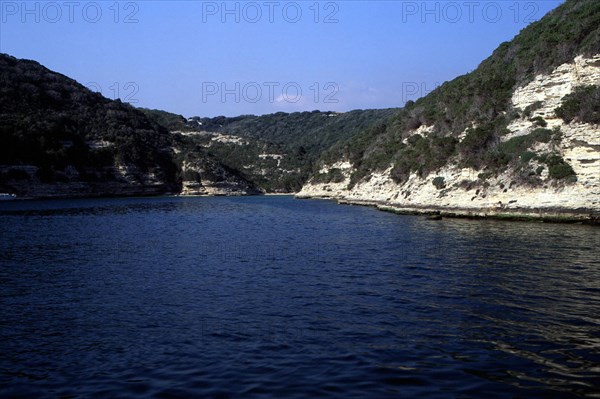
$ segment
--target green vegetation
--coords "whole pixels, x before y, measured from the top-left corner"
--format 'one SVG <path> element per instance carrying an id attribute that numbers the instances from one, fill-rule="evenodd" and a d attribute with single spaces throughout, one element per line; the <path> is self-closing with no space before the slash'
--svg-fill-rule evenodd
<path id="1" fill-rule="evenodd" d="M 565 122 L 569 123 L 574 120 L 592 124 L 600 124 L 600 86 L 583 86 L 577 88 L 574 92 L 566 96 L 562 99 L 563 105 L 556 109 L 557 116 L 561 117 Z"/>
<path id="2" fill-rule="evenodd" d="M 391 173 L 392 178 L 397 182 L 401 182 L 406 181 L 411 172 L 416 172 L 419 176 L 424 177 L 445 165 L 450 157 L 454 154 L 458 140 L 452 137 L 446 137 L 438 136 L 426 137 L 419 135 L 413 135 L 407 141 L 407 145 L 398 152 L 395 163 Z"/>
<path id="3" fill-rule="evenodd" d="M 497 151 L 504 155 L 509 160 L 513 160 L 518 157 L 522 158 L 530 158 L 528 149 L 537 143 L 549 143 L 552 138 L 557 132 L 548 129 L 538 128 L 529 134 L 515 137 L 498 145 L 497 147 Z"/>
<path id="4" fill-rule="evenodd" d="M 216 177 L 252 182 L 266 192 L 297 192 L 310 176 L 321 153 L 335 143 L 345 140 L 377 123 L 387 120 L 396 110 L 358 110 L 344 113 L 322 112 L 282 113 L 260 116 L 247 115 L 234 118 L 189 118 L 159 110 L 137 109 L 127 104 L 109 100 L 66 77 L 48 70 L 36 62 L 21 60 L 5 55 L 0 55 L 0 138 L 0 165 L 10 165 L 0 170 L 0 191 L 18 192 L 14 183 L 34 179 L 44 182 L 130 183 L 132 178 L 143 184 L 149 173 L 165 184 L 165 190 L 177 191 L 182 179 L 198 180 L 193 171 L 186 171 L 182 177 L 180 167 L 184 161 L 207 167 L 203 177 L 214 171 Z M 202 131 L 242 137 L 243 144 L 214 140 L 211 135 L 192 134 Z M 119 168 L 125 166 L 128 176 L 125 181 Z M 332 174 L 326 178 L 336 180 L 340 175 Z M 175 157 L 173 147 L 182 152 Z M 174 130 L 187 134 L 170 134 Z"/>
<path id="5" fill-rule="evenodd" d="M 433 179 L 432 184 L 439 190 L 445 188 L 445 181 L 444 177 L 438 176 Z"/>
<path id="6" fill-rule="evenodd" d="M 191 127 L 189 122 L 181 115 L 173 114 L 165 111 L 142 108 L 139 108 L 148 118 L 165 127 L 171 131 L 182 131 L 187 132 L 195 130 Z"/>
<path id="7" fill-rule="evenodd" d="M 254 184 L 265 192 L 294 192 L 300 189 L 306 178 L 307 173 L 299 169 L 303 166 L 304 156 L 302 152 L 294 152 L 286 153 L 282 147 L 249 137 L 245 138 L 241 144 L 212 140 L 212 135 L 195 135 L 189 136 L 175 135 L 176 146 L 184 153 L 201 153 L 216 160 L 225 167 Z"/>
<path id="8" fill-rule="evenodd" d="M 312 175 L 317 182 L 340 182 L 346 180 L 339 168 L 320 174 L 321 167 L 345 159 L 353 164 L 350 186 L 376 172 L 391 169 L 391 177 L 397 182 L 405 182 L 412 173 L 426 178 L 450 163 L 479 170 L 481 178 L 476 184 L 491 184 L 485 179 L 510 170 L 527 182 L 537 184 L 547 167 L 549 178 L 570 182 L 576 179 L 573 169 L 554 149 L 561 139 L 560 132 L 547 129 L 547 122 L 541 116 L 531 117 L 543 103 L 537 102 L 521 111 L 512 107 L 511 97 L 514 89 L 527 83 L 537 74 L 545 73 L 581 54 L 590 55 L 600 52 L 600 3 L 596 0 L 567 0 L 541 20 L 530 25 L 511 41 L 502 44 L 472 72 L 445 83 L 423 98 L 408 102 L 402 109 L 358 110 L 342 113 L 316 111 L 239 117 L 189 118 L 163 111 L 134 108 L 127 104 L 109 100 L 66 77 L 48 70 L 37 63 L 0 55 L 0 165 L 12 165 L 0 171 L 0 191 L 8 191 L 12 184 L 34 178 L 44 182 L 124 182 L 117 167 L 126 165 L 132 177 L 141 182 L 149 172 L 167 186 L 177 189 L 182 179 L 195 181 L 207 177 L 242 181 L 266 191 L 292 192 L 298 190 Z M 600 123 L 600 86 L 580 87 L 565 98 L 556 113 L 567 122 Z M 530 119 L 536 129 L 529 134 L 505 140 L 509 123 L 520 117 Z M 209 132 L 241 137 L 241 143 L 213 140 L 214 136 L 193 132 Z M 184 162 L 193 163 L 199 171 L 179 169 Z M 432 181 L 439 190 L 446 184 L 438 175 Z M 170 134 L 178 130 L 187 134 Z"/>
<path id="9" fill-rule="evenodd" d="M 142 182 L 146 173 L 152 173 L 169 188 L 177 189 L 178 172 L 170 154 L 171 137 L 165 128 L 150 120 L 142 113 L 128 104 L 109 100 L 62 75 L 50 71 L 34 61 L 20 60 L 0 53 L 0 163 L 4 165 L 15 165 L 17 172 L 22 165 L 31 165 L 37 168 L 36 176 L 26 175 L 46 183 L 75 181 L 93 183 L 123 181 L 115 167 L 120 164 L 128 164 L 132 177 Z M 25 180 L 25 173 L 10 172 L 0 176 L 0 190 L 12 190 L 11 179 Z"/>
<path id="10" fill-rule="evenodd" d="M 479 127 L 468 129 L 464 138 L 459 145 L 459 151 L 462 161 L 462 166 L 471 167 L 475 169 L 480 169 L 492 163 L 497 164 L 502 164 L 504 160 L 501 153 L 492 150 L 498 145 L 501 136 L 506 135 L 505 121 L 503 118 L 499 118 L 492 122 L 488 123 Z"/>
<path id="11" fill-rule="evenodd" d="M 288 148 L 304 148 L 310 158 L 315 159 L 325 150 L 341 140 L 345 140 L 381 121 L 385 120 L 396 112 L 392 109 L 382 110 L 357 110 L 344 113 L 324 112 L 319 111 L 288 113 L 279 112 L 274 114 L 259 116 L 247 115 L 231 118 L 224 117 L 206 118 L 192 118 L 202 123 L 202 130 L 216 132 L 245 137 L 253 137 L 270 143 L 284 146 Z"/>
<path id="12" fill-rule="evenodd" d="M 540 116 L 538 116 L 529 120 L 534 123 L 535 126 L 542 127 L 546 127 L 547 125 L 547 121 L 546 123 L 545 119 Z"/>
<path id="13" fill-rule="evenodd" d="M 336 168 L 332 168 L 326 173 L 318 173 L 313 176 L 313 183 L 340 183 L 344 181 L 345 177 L 343 173 L 340 169 Z"/>
<path id="14" fill-rule="evenodd" d="M 487 153 L 484 158 L 484 166 L 493 173 L 497 173 L 503 170 L 508 165 L 512 165 L 517 171 L 521 170 L 522 176 L 526 177 L 529 183 L 536 182 L 539 180 L 533 178 L 534 175 L 540 175 L 543 169 L 541 165 L 534 172 L 524 167 L 533 160 L 537 160 L 541 163 L 545 163 L 549 169 L 549 177 L 555 179 L 562 179 L 576 175 L 573 170 L 559 155 L 553 153 L 547 154 L 539 154 L 531 150 L 538 143 L 549 143 L 560 140 L 561 134 L 560 130 L 551 130 L 543 128 L 538 128 L 529 134 L 521 136 L 514 137 L 497 145 L 494 150 Z"/>
<path id="15" fill-rule="evenodd" d="M 556 179 L 568 179 L 572 181 L 576 181 L 576 176 L 574 171 L 570 165 L 561 157 L 555 154 L 550 154 L 550 155 L 543 157 L 543 161 L 548 165 L 549 171 L 549 177 Z"/>
<path id="16" fill-rule="evenodd" d="M 225 165 L 205 148 L 203 146 L 197 145 L 192 141 L 187 141 L 180 137 L 180 141 L 176 144 L 180 152 L 175 155 L 175 159 L 178 165 L 182 165 L 182 179 L 187 182 L 205 183 L 208 181 L 216 185 L 220 183 L 224 183 L 228 185 L 233 185 L 250 193 L 259 194 L 260 190 L 250 181 L 243 176 L 236 170 Z"/>
<path id="17" fill-rule="evenodd" d="M 423 177 L 452 161 L 464 166 L 482 170 L 489 169 L 487 173 L 497 174 L 510 167 L 519 167 L 519 163 L 526 164 L 535 158 L 529 147 L 536 142 L 560 141 L 560 136 L 555 136 L 546 130 L 537 130 L 527 137 L 503 142 L 509 122 L 521 116 L 528 117 L 543 104 L 538 101 L 522 111 L 512 108 L 511 98 L 515 88 L 526 84 L 537 74 L 545 73 L 581 54 L 590 55 L 600 52 L 600 2 L 593 0 L 568 0 L 541 20 L 530 25 L 511 41 L 501 44 L 488 59 L 484 60 L 475 71 L 443 84 L 428 95 L 415 101 L 410 101 L 385 122 L 385 126 L 365 130 L 326 152 L 321 159 L 323 163 L 344 158 L 352 162 L 356 169 L 351 179 L 351 186 L 371 173 L 392 167 L 392 179 L 403 183 L 413 171 Z M 579 112 L 578 118 L 588 121 L 598 120 L 596 90 L 587 105 L 583 102 L 585 95 L 573 96 L 571 105 L 566 105 L 564 115 L 568 118 Z M 424 125 L 434 129 L 413 139 L 414 130 Z M 547 127 L 547 122 L 539 116 L 531 120 L 540 129 Z M 464 139 L 459 143 L 458 138 L 464 134 Z M 553 178 L 562 174 L 552 173 Z M 446 140 L 440 147 L 440 140 Z"/>
<path id="18" fill-rule="evenodd" d="M 526 107 L 524 111 L 523 112 L 523 116 L 526 117 L 530 117 L 533 111 L 534 112 L 536 110 L 541 108 L 543 104 L 543 102 L 539 101 L 537 101 L 532 104 Z"/>
<path id="19" fill-rule="evenodd" d="M 205 152 L 267 192 L 297 192 L 311 175 L 318 170 L 316 162 L 325 150 L 354 136 L 359 132 L 375 125 L 379 126 L 396 112 L 390 108 L 382 110 L 358 110 L 342 113 L 316 111 L 291 113 L 278 113 L 260 116 L 246 115 L 230 118 L 222 116 L 211 118 L 194 117 L 187 120 L 181 116 L 157 110 L 142 110 L 157 123 L 164 124 L 172 131 L 193 132 L 202 131 L 240 137 L 244 140 L 244 144 L 240 144 L 212 141 L 209 135 L 201 136 L 197 135 L 175 136 L 177 146 L 195 151 L 196 146 L 207 147 Z M 339 174 L 327 174 L 316 178 L 320 181 L 327 182 L 341 179 Z M 280 159 L 276 159 L 266 155 L 277 155 Z"/>

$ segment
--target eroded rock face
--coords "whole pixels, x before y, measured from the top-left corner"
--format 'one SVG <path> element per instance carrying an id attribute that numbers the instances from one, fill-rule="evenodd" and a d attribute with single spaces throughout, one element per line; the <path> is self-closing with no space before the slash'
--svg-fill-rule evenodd
<path id="1" fill-rule="evenodd" d="M 534 80 L 525 86 L 517 88 L 512 97 L 512 102 L 514 107 L 524 109 L 537 102 L 541 102 L 540 107 L 532 112 L 531 117 L 540 116 L 553 119 L 555 116 L 554 110 L 561 105 L 561 101 L 564 96 L 572 92 L 576 87 L 581 86 L 597 85 L 600 84 L 600 54 L 589 58 L 581 56 L 576 57 L 572 63 L 568 63 L 561 65 L 547 75 L 537 75 Z"/>
<path id="2" fill-rule="evenodd" d="M 187 196 L 235 196 L 256 195 L 261 193 L 249 187 L 245 187 L 235 182 L 217 182 L 206 180 L 202 182 L 190 181 L 183 181 L 183 186 L 180 195 Z"/>
<path id="3" fill-rule="evenodd" d="M 147 196 L 178 193 L 180 189 L 178 185 L 164 181 L 161 177 L 149 172 L 143 173 L 135 165 L 120 164 L 114 167 L 107 167 L 100 173 L 99 169 L 94 170 L 95 174 L 105 174 L 111 177 L 105 179 L 99 178 L 95 181 L 83 181 L 79 172 L 72 166 L 66 167 L 59 181 L 45 182 L 38 175 L 39 167 L 32 165 L 0 165 L 0 173 L 17 176 L 9 181 L 10 185 L 6 191 L 15 192 L 19 198 L 62 198 L 108 196 Z"/>
<path id="4" fill-rule="evenodd" d="M 514 91 L 513 106 L 522 110 L 535 103 L 537 108 L 528 116 L 514 121 L 507 127 L 510 131 L 505 140 L 521 135 L 529 134 L 537 126 L 530 120 L 540 116 L 547 122 L 549 128 L 559 128 L 563 136 L 558 143 L 538 144 L 530 150 L 539 153 L 549 150 L 549 145 L 569 163 L 577 175 L 577 182 L 560 181 L 549 178 L 547 170 L 540 173 L 538 185 L 523 184 L 511 169 L 498 176 L 479 178 L 479 171 L 459 168 L 457 160 L 451 160 L 445 167 L 423 179 L 413 173 L 404 184 L 395 184 L 390 175 L 391 168 L 382 172 L 372 174 L 348 189 L 352 167 L 341 168 L 346 180 L 338 183 L 317 183 L 309 181 L 297 195 L 302 198 L 325 197 L 356 202 L 370 202 L 398 207 L 433 208 L 447 208 L 471 210 L 552 210 L 559 209 L 595 213 L 600 212 L 600 126 L 576 122 L 567 124 L 555 115 L 555 109 L 561 105 L 561 99 L 580 85 L 600 85 L 600 54 L 590 58 L 578 57 L 571 63 L 559 66 L 551 74 L 538 76 L 530 83 Z M 332 164 L 323 169 L 336 167 Z M 432 183 L 437 178 L 437 186 Z"/>
<path id="5" fill-rule="evenodd" d="M 63 75 L 52 71 L 34 61 L 20 59 L 0 53 L 0 193 L 16 194 L 17 198 L 38 197 L 70 197 L 152 195 L 178 192 L 180 187 L 171 151 L 172 139 L 165 128 L 151 121 L 139 110 L 123 102 L 110 100 Z"/>
<path id="6" fill-rule="evenodd" d="M 563 121 L 556 116 L 555 109 L 560 107 L 563 97 L 573 92 L 576 87 L 583 86 L 600 85 L 600 54 L 590 58 L 585 58 L 581 56 L 576 57 L 573 62 L 561 65 L 548 75 L 540 75 L 527 85 L 516 89 L 512 97 L 512 106 L 523 111 L 529 107 L 533 108 L 530 114 L 511 122 L 508 126 L 509 133 L 504 140 L 520 135 L 527 134 L 534 126 L 534 118 L 541 117 L 546 121 L 549 128 L 559 127 L 562 129 L 565 125 Z"/>
<path id="7" fill-rule="evenodd" d="M 212 195 L 216 196 L 225 195 L 229 196 L 256 195 L 262 193 L 253 184 L 217 163 L 213 163 L 205 159 L 200 158 L 193 160 L 183 161 L 182 170 L 184 177 L 182 184 L 181 195 Z"/>

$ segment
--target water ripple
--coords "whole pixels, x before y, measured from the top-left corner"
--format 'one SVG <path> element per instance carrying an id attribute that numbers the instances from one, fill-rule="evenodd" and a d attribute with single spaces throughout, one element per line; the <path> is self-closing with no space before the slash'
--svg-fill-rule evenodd
<path id="1" fill-rule="evenodd" d="M 274 397 L 336 397 L 353 398 L 376 397 L 591 397 L 600 395 L 600 230 L 589 227 L 489 221 L 449 220 L 434 223 L 418 217 L 399 217 L 367 208 L 338 206 L 325 201 L 296 201 L 287 197 L 269 198 L 187 198 L 113 199 L 13 202 L 0 205 L 0 397 Z"/>

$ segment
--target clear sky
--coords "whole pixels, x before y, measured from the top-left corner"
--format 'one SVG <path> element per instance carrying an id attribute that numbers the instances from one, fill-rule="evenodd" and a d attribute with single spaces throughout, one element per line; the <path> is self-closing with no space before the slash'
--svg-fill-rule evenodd
<path id="1" fill-rule="evenodd" d="M 353 109 L 400 107 L 407 101 L 426 94 L 442 82 L 471 71 L 502 42 L 512 39 L 520 30 L 563 2 L 559 0 L 529 1 L 241 1 L 11 1 L 1 0 L 0 5 L 0 51 L 17 57 L 36 60 L 51 69 L 71 77 L 110 98 L 118 97 L 137 106 L 162 109 L 188 116 L 262 114 L 283 111 L 325 110 L 346 111 Z"/>

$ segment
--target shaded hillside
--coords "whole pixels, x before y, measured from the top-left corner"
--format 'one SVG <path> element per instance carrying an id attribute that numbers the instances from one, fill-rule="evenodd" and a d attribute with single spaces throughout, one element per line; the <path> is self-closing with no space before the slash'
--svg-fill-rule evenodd
<path id="1" fill-rule="evenodd" d="M 378 120 L 389 117 L 392 111 L 355 111 L 345 114 L 313 112 L 230 118 L 190 118 L 155 110 L 139 110 L 118 100 L 113 101 L 89 90 L 72 79 L 52 71 L 33 61 L 21 60 L 2 54 L 0 60 L 0 191 L 30 197 L 158 194 L 181 191 L 183 182 L 186 193 L 231 194 L 269 192 L 294 192 L 300 189 L 322 151 L 339 139 L 349 137 Z M 210 134 L 201 133 L 208 129 Z"/>
<path id="2" fill-rule="evenodd" d="M 208 118 L 191 118 L 202 123 L 202 129 L 235 135 L 253 137 L 289 148 L 302 148 L 308 153 L 309 158 L 313 158 L 339 141 L 347 139 L 377 123 L 383 122 L 393 115 L 396 109 L 383 109 L 381 110 L 356 110 L 343 113 L 314 111 L 310 112 L 278 113 L 259 116 L 246 115 L 233 118 L 222 117 Z"/>
<path id="3" fill-rule="evenodd" d="M 180 152 L 178 158 L 187 154 L 204 153 L 244 178 L 264 192 L 271 193 L 284 193 L 297 192 L 305 182 L 308 175 L 307 168 L 308 162 L 304 153 L 297 151 L 288 151 L 284 147 L 250 137 L 243 137 L 211 132 L 184 132 L 174 134 L 176 148 Z"/>
<path id="4" fill-rule="evenodd" d="M 358 110 L 342 113 L 312 111 L 314 112 L 278 113 L 260 116 L 246 115 L 237 117 L 189 118 L 159 110 L 141 109 L 157 123 L 161 123 L 172 131 L 182 133 L 174 135 L 177 147 L 186 148 L 201 148 L 228 167 L 238 172 L 265 192 L 294 192 L 299 190 L 313 171 L 315 162 L 323 152 L 339 141 L 347 140 L 372 125 L 384 122 L 395 113 L 394 109 L 375 110 Z M 227 140 L 223 135 L 232 137 Z"/>
<path id="5" fill-rule="evenodd" d="M 183 187 L 182 194 L 187 195 L 255 195 L 262 194 L 264 190 L 260 185 L 245 176 L 236 169 L 229 167 L 212 153 L 205 140 L 198 140 L 197 136 L 187 136 L 180 134 L 174 134 L 175 161 L 180 166 Z"/>
<path id="6" fill-rule="evenodd" d="M 589 0 L 570 0 L 524 30 L 510 42 L 504 43 L 474 71 L 444 84 L 426 96 L 399 109 L 359 110 L 341 113 L 319 111 L 235 117 L 189 118 L 159 110 L 137 109 L 121 102 L 109 100 L 66 77 L 35 63 L 0 54 L 0 191 L 27 196 L 125 195 L 179 192 L 205 194 L 248 194 L 262 192 L 296 192 L 308 181 L 320 184 L 335 183 L 345 191 L 369 182 L 376 175 L 393 181 L 392 196 L 409 198 L 412 190 L 401 185 L 432 180 L 440 196 L 446 195 L 450 178 L 440 175 L 455 173 L 452 189 L 477 190 L 472 202 L 494 184 L 507 193 L 506 185 L 521 187 L 577 186 L 580 194 L 595 189 L 594 171 L 597 144 L 590 124 L 598 124 L 598 88 L 600 84 L 600 2 Z M 460 175 L 466 170 L 477 178 Z"/>
<path id="7" fill-rule="evenodd" d="M 7 191 L 26 196 L 66 195 L 111 195 L 145 193 L 158 193 L 178 190 L 177 168 L 172 159 L 172 138 L 167 130 L 130 105 L 104 98 L 100 94 L 92 92 L 72 79 L 51 71 L 34 61 L 20 60 L 0 53 L 0 191 Z"/>
<path id="8" fill-rule="evenodd" d="M 175 151 L 182 143 L 162 125 L 169 125 L 172 121 L 148 116 L 139 110 L 118 100 L 113 101 L 89 90 L 72 79 L 51 71 L 34 61 L 22 60 L 6 55 L 0 55 L 0 192 L 8 192 L 27 197 L 57 197 L 115 195 L 149 195 L 181 192 L 183 182 L 195 186 L 195 194 L 250 194 L 259 192 L 254 186 L 238 173 L 224 165 L 204 150 L 200 149 L 187 157 L 175 156 Z M 186 180 L 193 173 L 194 180 Z M 168 118 L 172 114 L 161 113 Z"/>

